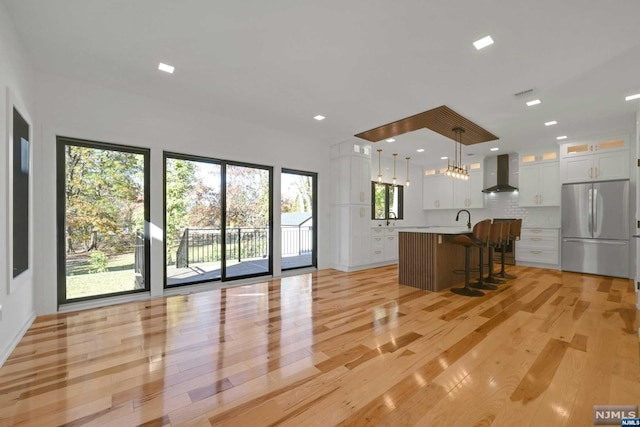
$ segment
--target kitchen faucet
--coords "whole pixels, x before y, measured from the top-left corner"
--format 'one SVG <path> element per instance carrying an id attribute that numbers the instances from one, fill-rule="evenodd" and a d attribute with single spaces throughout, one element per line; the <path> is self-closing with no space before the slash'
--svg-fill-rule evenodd
<path id="1" fill-rule="evenodd" d="M 462 212 L 466 212 L 468 215 L 467 227 L 470 231 L 471 229 L 471 215 L 469 211 L 467 210 L 460 210 L 459 212 L 458 210 L 455 220 L 458 221 L 459 219 L 459 214 Z"/>
<path id="2" fill-rule="evenodd" d="M 386 225 L 389 226 L 390 222 L 391 215 L 393 215 L 393 219 L 397 219 L 397 218 L 396 214 L 392 211 L 389 212 L 389 217 L 387 218 Z"/>

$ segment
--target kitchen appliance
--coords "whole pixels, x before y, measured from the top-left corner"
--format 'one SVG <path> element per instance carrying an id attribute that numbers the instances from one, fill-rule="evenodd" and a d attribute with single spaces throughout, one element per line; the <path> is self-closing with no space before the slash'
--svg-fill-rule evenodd
<path id="1" fill-rule="evenodd" d="M 485 159 L 485 183 L 489 186 L 481 191 L 485 193 L 511 192 L 518 191 L 518 188 L 513 186 L 509 183 L 510 178 L 509 165 L 510 160 L 509 155 L 506 154 L 502 155 L 498 155 L 495 159 L 495 167 L 493 163 L 493 158 L 489 158 Z"/>
<path id="2" fill-rule="evenodd" d="M 564 184 L 562 188 L 562 270 L 580 272 L 618 277 L 629 277 L 629 180 L 616 181 Z"/>

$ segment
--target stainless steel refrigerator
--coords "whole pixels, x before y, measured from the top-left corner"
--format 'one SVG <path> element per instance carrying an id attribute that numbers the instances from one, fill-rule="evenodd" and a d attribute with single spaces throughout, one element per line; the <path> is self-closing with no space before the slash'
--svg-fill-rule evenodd
<path id="1" fill-rule="evenodd" d="M 562 270 L 629 278 L 629 180 L 571 184 L 564 184 L 562 188 Z"/>

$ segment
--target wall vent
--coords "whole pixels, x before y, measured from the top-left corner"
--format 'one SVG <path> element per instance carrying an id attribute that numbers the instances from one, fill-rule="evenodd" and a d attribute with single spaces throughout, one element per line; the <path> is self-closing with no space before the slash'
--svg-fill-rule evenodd
<path id="1" fill-rule="evenodd" d="M 535 90 L 532 88 L 530 89 L 529 89 L 515 93 L 514 96 L 515 97 L 520 97 L 526 95 L 527 95 L 533 92 Z"/>

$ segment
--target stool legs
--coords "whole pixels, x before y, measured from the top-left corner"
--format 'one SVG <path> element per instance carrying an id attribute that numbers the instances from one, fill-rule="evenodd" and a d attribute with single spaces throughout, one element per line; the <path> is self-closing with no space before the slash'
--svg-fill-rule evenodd
<path id="1" fill-rule="evenodd" d="M 501 253 L 501 268 L 500 272 L 496 274 L 496 278 L 497 277 L 504 279 L 513 279 L 517 278 L 517 276 L 506 273 L 505 268 L 505 251 L 503 246 L 503 249 Z"/>
<path id="2" fill-rule="evenodd" d="M 502 280 L 498 279 L 494 276 L 493 270 L 493 266 L 494 248 L 491 246 L 489 246 L 489 257 L 488 266 L 489 270 L 488 275 L 484 280 L 486 282 L 496 284 L 501 284 L 506 283 Z"/>
<path id="3" fill-rule="evenodd" d="M 480 297 L 484 295 L 484 293 L 471 287 L 470 286 L 470 267 L 471 247 L 466 245 L 465 250 L 465 286 L 462 288 L 452 288 L 451 291 L 456 294 L 475 297 Z"/>
<path id="4" fill-rule="evenodd" d="M 470 284 L 474 288 L 486 290 L 496 290 L 497 286 L 485 282 L 484 275 L 484 252 L 483 247 L 479 247 L 479 276 L 477 282 Z"/>

